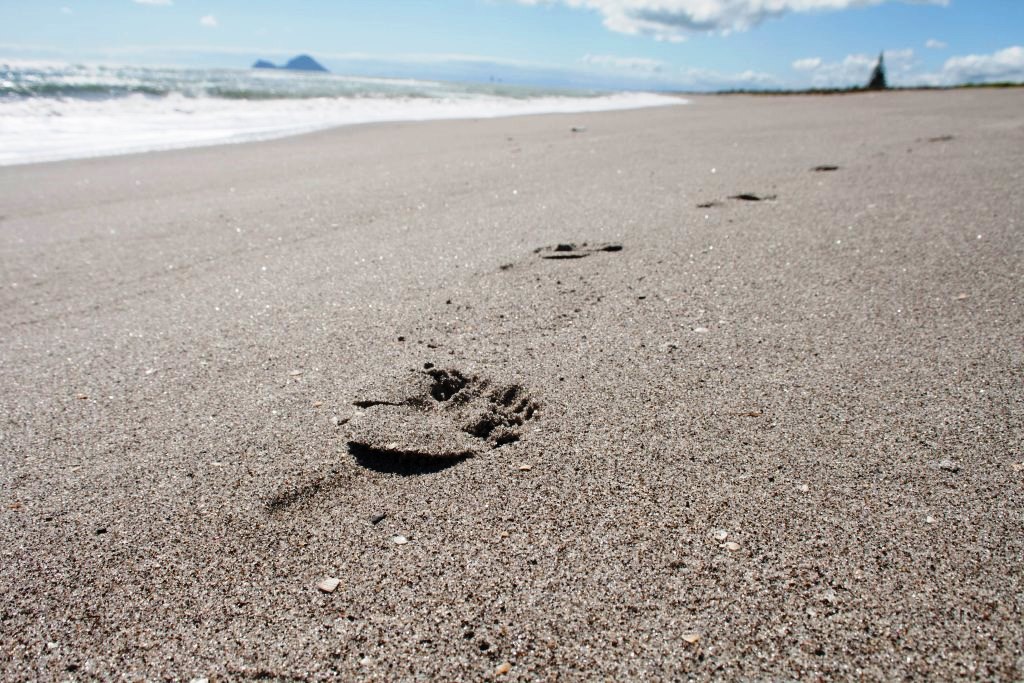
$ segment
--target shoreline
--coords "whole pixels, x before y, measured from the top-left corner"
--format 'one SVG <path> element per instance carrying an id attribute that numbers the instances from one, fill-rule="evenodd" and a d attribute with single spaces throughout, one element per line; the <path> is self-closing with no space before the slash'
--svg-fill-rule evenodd
<path id="1" fill-rule="evenodd" d="M 0 155 L 0 167 L 200 147 L 266 141 L 354 125 L 442 120 L 470 120 L 565 113 L 572 114 L 684 105 L 689 101 L 679 95 L 632 92 L 619 92 L 589 98 L 546 96 L 522 99 L 496 98 L 460 101 L 452 98 L 414 100 L 409 97 L 362 102 L 357 98 L 326 98 L 236 101 L 169 96 L 162 101 L 123 98 L 101 103 L 75 102 L 73 108 L 55 118 L 52 112 L 31 116 L 19 123 L 11 117 L 11 132 L 19 125 L 26 130 L 0 138 L 0 146 L 8 149 Z M 4 106 L 15 107 L 29 104 L 11 101 Z M 32 140 L 31 147 L 19 149 L 26 139 Z M 50 108 L 51 104 L 41 99 L 37 104 Z M 311 121 L 297 127 L 293 120 Z M 238 126 L 252 128 L 241 132 L 233 129 Z"/>
<path id="2" fill-rule="evenodd" d="M 883 93 L 863 98 L 694 98 L 694 105 L 586 114 L 351 126 L 262 142 L 0 168 L 0 381 L 6 405 L 0 438 L 0 678 L 528 679 L 1019 678 L 1024 675 L 1020 511 L 1024 509 L 1023 314 L 1016 284 L 1024 279 L 1023 198 L 1012 181 L 1021 171 L 1023 91 Z"/>

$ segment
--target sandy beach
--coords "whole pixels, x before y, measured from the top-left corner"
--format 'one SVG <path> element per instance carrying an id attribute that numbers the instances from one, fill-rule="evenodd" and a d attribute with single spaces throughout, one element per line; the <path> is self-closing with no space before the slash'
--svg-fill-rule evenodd
<path id="1" fill-rule="evenodd" d="M 699 96 L 682 106 L 620 112 L 356 126 L 268 142 L 0 168 L 0 678 L 7 680 L 662 680 L 1021 679 L 1024 666 L 1024 89 L 781 97 Z"/>

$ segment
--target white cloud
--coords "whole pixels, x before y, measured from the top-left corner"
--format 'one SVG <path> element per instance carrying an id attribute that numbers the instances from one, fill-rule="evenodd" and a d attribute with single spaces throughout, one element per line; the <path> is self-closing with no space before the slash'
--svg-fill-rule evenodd
<path id="1" fill-rule="evenodd" d="M 947 43 L 937 39 L 928 39 L 925 44 L 925 47 L 931 49 L 944 49 L 948 47 Z"/>
<path id="2" fill-rule="evenodd" d="M 609 55 L 593 55 L 587 54 L 580 60 L 587 64 L 599 67 L 630 71 L 651 72 L 660 72 L 665 66 L 663 62 L 657 60 L 637 57 L 621 57 Z"/>
<path id="3" fill-rule="evenodd" d="M 812 77 L 812 85 L 820 87 L 849 87 L 866 83 L 877 58 L 862 54 L 852 54 L 845 57 L 842 61 L 833 63 L 823 63 L 816 68 Z"/>
<path id="4" fill-rule="evenodd" d="M 602 15 L 604 24 L 609 30 L 632 35 L 645 35 L 660 40 L 681 41 L 690 33 L 742 31 L 754 27 L 767 19 L 781 16 L 787 13 L 835 10 L 876 5 L 896 1 L 915 4 L 949 5 L 949 0 L 517 0 L 523 4 L 561 3 L 574 8 L 590 9 Z"/>
<path id="5" fill-rule="evenodd" d="M 752 70 L 735 73 L 724 73 L 709 69 L 694 67 L 678 67 L 655 59 L 587 54 L 580 61 L 589 67 L 599 77 L 609 78 L 622 83 L 624 87 L 645 87 L 658 89 L 685 90 L 761 89 L 780 86 L 779 81 L 773 75 Z"/>
<path id="6" fill-rule="evenodd" d="M 696 68 L 683 68 L 672 74 L 671 85 L 684 89 L 703 90 L 760 89 L 779 87 L 780 83 L 774 75 L 762 72 L 751 70 L 730 74 L 708 69 Z"/>
<path id="7" fill-rule="evenodd" d="M 811 71 L 816 69 L 822 65 L 823 61 L 821 58 L 817 57 L 810 58 L 798 59 L 792 63 L 792 67 L 797 70 L 804 71 Z"/>
<path id="8" fill-rule="evenodd" d="M 1024 46 L 1013 46 L 991 54 L 959 56 L 948 59 L 944 65 L 940 77 L 943 84 L 999 82 L 1024 82 Z"/>
<path id="9" fill-rule="evenodd" d="M 887 64 L 890 68 L 894 65 L 900 68 L 907 67 L 913 59 L 915 54 L 913 49 L 909 48 L 904 49 L 890 50 L 884 50 L 884 56 Z"/>
<path id="10" fill-rule="evenodd" d="M 218 21 L 214 15 L 206 15 L 201 17 L 199 21 L 200 25 L 207 28 L 216 28 L 218 25 Z"/>
<path id="11" fill-rule="evenodd" d="M 877 60 L 877 56 L 862 54 L 852 54 L 837 62 L 825 62 L 816 58 L 794 61 L 793 68 L 800 69 L 799 64 L 803 64 L 804 70 L 811 71 L 811 85 L 818 87 L 848 87 L 862 85 L 866 83 Z M 908 85 L 913 81 L 912 70 L 916 64 L 914 50 L 908 49 L 888 50 L 884 52 L 887 79 L 891 85 Z M 810 66 L 814 61 L 818 61 L 814 67 Z"/>
<path id="12" fill-rule="evenodd" d="M 173 0 L 133 0 L 136 4 L 158 6 L 166 6 L 173 5 Z"/>

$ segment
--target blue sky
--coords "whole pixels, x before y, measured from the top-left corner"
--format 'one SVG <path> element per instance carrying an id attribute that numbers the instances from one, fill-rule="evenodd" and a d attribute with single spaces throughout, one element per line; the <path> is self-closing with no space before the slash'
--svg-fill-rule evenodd
<path id="1" fill-rule="evenodd" d="M 502 81 L 553 85 L 706 90 L 715 88 L 838 86 L 862 83 L 879 51 L 886 50 L 890 81 L 899 84 L 948 84 L 994 80 L 1024 81 L 1024 0 L 294 0 L 0 0 L 0 58 L 244 68 L 259 57 L 280 61 L 301 51 L 311 54 L 337 73 Z"/>

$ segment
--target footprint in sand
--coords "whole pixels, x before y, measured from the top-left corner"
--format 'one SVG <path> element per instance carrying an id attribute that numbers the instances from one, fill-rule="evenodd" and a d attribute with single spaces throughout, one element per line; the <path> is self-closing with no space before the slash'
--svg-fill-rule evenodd
<path id="1" fill-rule="evenodd" d="M 349 450 L 359 464 L 378 471 L 416 474 L 443 469 L 465 459 L 519 440 L 522 426 L 536 416 L 539 406 L 520 385 L 498 383 L 454 369 L 437 369 L 428 363 L 424 369 L 393 385 L 368 390 L 354 404 L 362 411 L 346 425 L 350 429 Z"/>
<path id="2" fill-rule="evenodd" d="M 777 199 L 777 195 L 773 194 L 758 195 L 758 194 L 747 192 L 729 196 L 729 199 L 754 202 L 767 201 L 773 201 Z"/>
<path id="3" fill-rule="evenodd" d="M 543 259 L 577 259 L 586 257 L 599 252 L 622 252 L 623 246 L 617 243 L 561 243 L 556 245 L 541 247 L 533 251 Z"/>
<path id="4" fill-rule="evenodd" d="M 749 202 L 773 201 L 777 199 L 777 195 L 773 194 L 765 194 L 761 195 L 749 192 L 746 192 L 728 196 L 728 199 Z M 704 209 L 723 206 L 723 203 L 717 200 L 711 200 L 697 203 L 695 207 Z"/>

